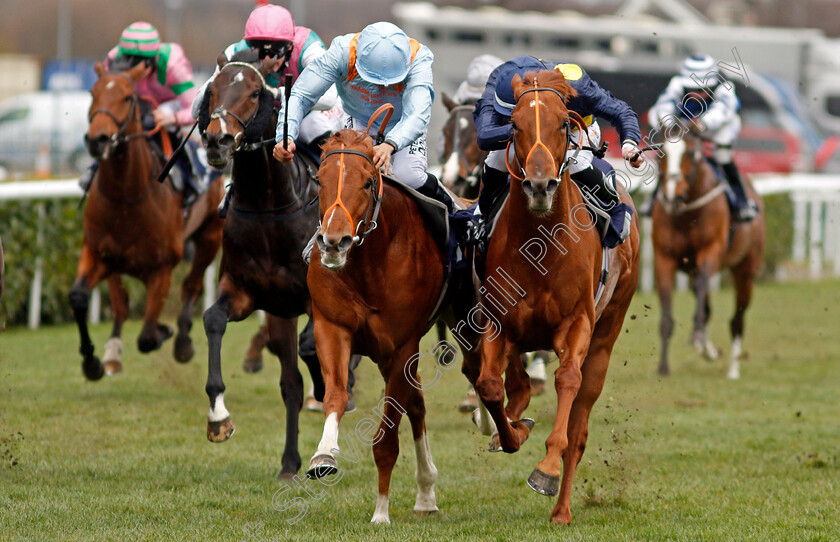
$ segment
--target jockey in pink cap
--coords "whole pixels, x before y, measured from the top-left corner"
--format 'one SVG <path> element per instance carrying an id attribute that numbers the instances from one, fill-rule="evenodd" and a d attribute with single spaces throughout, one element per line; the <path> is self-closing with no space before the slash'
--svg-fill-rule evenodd
<path id="1" fill-rule="evenodd" d="M 304 68 L 326 52 L 323 41 L 315 32 L 308 28 L 296 26 L 289 11 L 281 6 L 268 4 L 254 9 L 247 20 L 243 39 L 227 47 L 223 53 L 229 61 L 236 53 L 250 48 L 258 51 L 260 61 L 270 57 L 275 63 L 275 68 L 266 79 L 267 86 L 274 92 L 278 99 L 282 99 L 278 92 L 284 75 L 290 74 L 294 83 Z M 333 86 L 321 98 L 310 113 L 301 123 L 300 139 L 306 144 L 317 145 L 334 131 L 342 128 L 343 111 Z M 193 116 L 197 119 L 207 83 L 199 91 L 192 107 Z"/>

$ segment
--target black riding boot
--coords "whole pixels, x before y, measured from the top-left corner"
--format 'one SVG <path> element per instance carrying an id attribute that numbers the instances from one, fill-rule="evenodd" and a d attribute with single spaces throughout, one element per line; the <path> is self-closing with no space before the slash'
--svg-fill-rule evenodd
<path id="1" fill-rule="evenodd" d="M 652 193 L 647 200 L 638 206 L 637 211 L 639 216 L 646 217 L 651 217 L 653 208 L 655 202 L 657 198 L 660 187 L 661 175 L 657 175 Z"/>
<path id="2" fill-rule="evenodd" d="M 186 152 L 181 152 L 175 162 L 182 179 L 183 189 L 183 207 L 187 207 L 195 202 L 200 192 L 200 190 L 196 183 L 197 179 L 190 160 Z"/>
<path id="3" fill-rule="evenodd" d="M 620 203 L 620 198 L 610 182 L 600 169 L 590 165 L 588 168 L 571 175 L 572 179 L 579 185 L 586 188 L 592 194 L 596 196 L 602 201 L 607 203 L 607 209 L 612 209 L 616 204 Z"/>
<path id="4" fill-rule="evenodd" d="M 750 221 L 757 216 L 758 210 L 755 202 L 748 198 L 739 172 L 733 160 L 732 161 L 721 166 L 726 176 L 730 186 L 735 194 L 738 208 L 736 217 L 737 221 L 742 222 Z"/>
<path id="5" fill-rule="evenodd" d="M 434 175 L 427 173 L 426 183 L 416 190 L 423 195 L 444 203 L 446 205 L 447 209 L 450 214 L 454 212 L 454 203 L 451 197 L 443 186 Z"/>
<path id="6" fill-rule="evenodd" d="M 478 203 L 482 216 L 486 217 L 490 215 L 492 209 L 507 187 L 508 175 L 507 171 L 502 171 L 489 167 L 485 163 L 481 179 L 482 184 L 478 199 Z"/>

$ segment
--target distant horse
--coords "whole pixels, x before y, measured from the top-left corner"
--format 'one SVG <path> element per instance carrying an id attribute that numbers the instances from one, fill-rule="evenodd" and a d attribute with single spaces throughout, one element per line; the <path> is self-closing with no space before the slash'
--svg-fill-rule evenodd
<path id="1" fill-rule="evenodd" d="M 384 180 L 373 164 L 373 144 L 368 134 L 349 130 L 334 133 L 323 148 L 323 161 L 319 170 L 321 226 L 307 276 L 312 296 L 316 343 L 326 386 L 324 409 L 326 420 L 322 438 L 310 464 L 309 474 L 316 478 L 337 473 L 338 430 L 347 402 L 348 361 L 352 353 L 367 355 L 376 363 L 385 381 L 385 395 L 377 410 L 382 420 L 377 430 L 372 418 L 359 437 L 372 448 L 378 472 L 378 495 L 372 523 L 389 523 L 389 490 L 392 471 L 399 453 L 398 429 L 402 415 L 407 414 L 410 420 L 417 459 L 416 478 L 418 489 L 414 510 L 417 515 L 437 511 L 434 489 L 437 473 L 432 458 L 425 426 L 425 406 L 417 366 L 419 343 L 426 331 L 444 282 L 446 259 L 421 216 L 418 205 L 404 190 Z M 474 352 L 472 366 L 477 367 L 478 361 Z"/>
<path id="2" fill-rule="evenodd" d="M 154 151 L 141 124 L 140 100 L 133 85 L 143 76 L 145 65 L 141 63 L 126 72 L 106 72 L 100 61 L 95 67 L 99 78 L 91 90 L 93 98 L 89 114 L 90 125 L 86 137 L 87 150 L 99 163 L 84 213 L 84 239 L 75 283 L 68 296 L 81 337 L 82 368 L 86 378 L 93 380 L 122 371 L 120 330 L 128 314 L 128 297 L 120 276 L 126 274 L 139 278 L 146 284 L 147 300 L 143 328 L 138 338 L 138 349 L 145 353 L 158 349 L 173 333 L 173 329 L 157 322 L 170 286 L 172 270 L 182 258 L 184 241 L 191 238 L 197 246 L 190 270 L 182 285 L 183 308 L 178 318 L 178 334 L 174 346 L 174 356 L 179 362 L 189 361 L 195 352 L 189 333 L 192 323 L 192 310 L 202 288 L 203 273 L 218 251 L 223 223 L 216 210 L 223 193 L 222 180 L 218 179 L 191 207 L 185 219 L 181 195 L 169 186 L 155 181 L 163 166 L 164 157 Z M 86 317 L 91 289 L 107 277 L 114 322 L 111 337 L 105 344 L 104 366 L 96 356 L 88 331 Z"/>
<path id="3" fill-rule="evenodd" d="M 529 382 L 519 357 L 521 352 L 552 348 L 559 358 L 559 368 L 554 372 L 558 404 L 554 425 L 546 444 L 546 454 L 528 479 L 529 487 L 544 495 L 557 495 L 562 461 L 563 474 L 559 497 L 550 519 L 558 524 L 571 523 L 570 498 L 573 474 L 586 446 L 589 414 L 603 386 L 613 345 L 619 333 L 637 283 L 639 254 L 639 233 L 635 223 L 627 241 L 609 252 L 608 280 L 598 295 L 604 253 L 596 228 L 584 206 L 580 190 L 570 179 L 566 155 L 571 128 L 565 101 L 576 93 L 558 71 L 540 71 L 513 78 L 513 87 L 517 102 L 512 114 L 516 167 L 509 166 L 513 184 L 488 249 L 485 284 L 510 284 L 508 294 L 518 302 L 493 312 L 498 319 L 498 336 L 488 341 L 489 330 L 483 336 L 481 355 L 481 373 L 475 387 L 498 429 L 500 447 L 508 453 L 517 451 L 528 436 L 533 422 L 519 419 L 529 402 Z M 484 305 L 489 308 L 501 299 L 497 294 L 494 301 L 485 295 Z M 629 196 L 625 194 L 622 201 L 631 204 Z M 507 390 L 508 404 L 502 407 Z M 504 385 L 500 374 L 507 373 Z"/>
<path id="4" fill-rule="evenodd" d="M 223 245 L 217 300 L 204 314 L 204 323 L 209 345 L 209 366 L 206 389 L 210 402 L 207 429 L 208 440 L 215 442 L 227 440 L 234 433 L 234 425 L 224 403 L 224 385 L 221 369 L 221 343 L 228 321 L 241 321 L 257 309 L 268 312 L 266 323 L 270 347 L 280 358 L 282 370 L 280 386 L 286 409 L 286 436 L 280 477 L 292 477 L 301 466 L 298 444 L 298 425 L 304 390 L 302 377 L 298 369 L 297 317 L 310 311 L 311 304 L 306 282 L 307 265 L 300 254 L 318 225 L 318 189 L 309 169 L 310 165 L 299 158 L 287 165 L 272 159 L 277 114 L 274 108 L 274 96 L 266 87 L 267 66 L 238 61 L 228 62 L 224 56 L 219 56 L 219 71 L 207 89 L 201 109 L 199 124 L 209 163 L 220 169 L 232 159 L 233 194 L 224 228 Z M 305 357 L 317 394 L 323 393 L 323 382 L 317 357 Z"/>
<path id="5" fill-rule="evenodd" d="M 443 129 L 444 152 L 443 157 L 442 180 L 446 186 L 461 197 L 473 199 L 478 197 L 480 186 L 482 169 L 488 152 L 480 149 L 477 142 L 477 132 L 473 118 L 474 102 L 459 104 L 450 99 L 447 95 L 443 93 L 443 104 L 447 108 L 449 115 Z"/>
<path id="6" fill-rule="evenodd" d="M 710 315 L 708 284 L 710 278 L 724 268 L 732 269 L 736 293 L 736 308 L 730 326 L 733 341 L 728 378 L 737 379 L 740 375 L 744 314 L 750 302 L 753 284 L 761 269 L 764 246 L 765 226 L 763 204 L 749 181 L 745 180 L 746 195 L 757 202 L 760 213 L 753 221 L 742 223 L 733 222 L 722 184 L 703 154 L 703 142 L 692 133 L 677 141 L 665 141 L 660 169 L 665 181 L 663 195 L 654 203 L 652 236 L 655 256 L 655 276 L 662 312 L 660 332 L 662 344 L 659 374 L 668 375 L 668 345 L 673 330 L 672 301 L 675 274 L 678 269 L 689 274 L 697 303 L 694 319 L 692 342 L 699 352 L 710 359 L 718 358 L 718 352 L 708 337 L 706 328 Z"/>

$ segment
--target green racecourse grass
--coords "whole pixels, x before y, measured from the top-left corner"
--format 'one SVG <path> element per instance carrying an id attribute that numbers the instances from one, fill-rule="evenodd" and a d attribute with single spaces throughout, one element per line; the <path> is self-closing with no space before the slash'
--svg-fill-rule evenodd
<path id="1" fill-rule="evenodd" d="M 468 386 L 458 370 L 448 371 L 440 383 L 426 393 L 431 448 L 438 470 L 437 497 L 440 514 L 425 518 L 413 517 L 415 460 L 409 423 L 402 421 L 401 454 L 391 483 L 391 526 L 370 525 L 376 494 L 376 471 L 370 450 L 353 438 L 362 460 L 355 464 L 338 458 L 346 475 L 318 501 L 297 490 L 286 492 L 307 499 L 308 514 L 292 526 L 286 522 L 294 515 L 271 508 L 283 439 L 284 413 L 278 388 L 279 364 L 268 357 L 262 374 L 242 374 L 240 361 L 256 321 L 229 325 L 223 349 L 226 402 L 238 430 L 229 443 L 211 444 L 205 438 L 206 345 L 199 318 L 194 329 L 198 352 L 192 363 L 178 366 L 171 358 L 171 340 L 162 351 L 143 357 L 135 349 L 138 321 L 125 326 L 124 374 L 94 383 L 83 381 L 74 326 L 50 327 L 36 332 L 13 328 L 0 335 L 0 540 L 543 540 L 840 540 L 840 282 L 758 286 L 748 319 L 741 381 L 725 380 L 726 362 L 703 362 L 687 345 L 693 301 L 684 293 L 676 298 L 678 325 L 672 346 L 672 376 L 663 380 L 656 375 L 659 309 L 653 296 L 636 296 L 615 349 L 605 388 L 592 414 L 589 444 L 578 471 L 572 497 L 573 525 L 564 529 L 547 523 L 555 500 L 534 494 L 524 482 L 541 457 L 554 414 L 555 391 L 533 399 L 528 413 L 538 421 L 530 439 L 516 455 L 487 453 L 487 441 L 455 407 Z M 359 369 L 358 410 L 343 419 L 341 443 L 385 391 L 380 375 L 368 360 Z M 729 350 L 728 321 L 733 303 L 731 289 L 714 294 L 711 332 L 717 344 Z M 323 416 L 303 412 L 300 439 L 305 466 L 320 440 Z M 104 324 L 92 328 L 99 353 L 110 327 Z M 435 364 L 429 355 L 420 363 L 423 376 L 430 380 Z M 258 538 L 246 535 L 246 525 L 262 525 Z M 431 335 L 422 343 L 426 353 L 433 343 Z"/>

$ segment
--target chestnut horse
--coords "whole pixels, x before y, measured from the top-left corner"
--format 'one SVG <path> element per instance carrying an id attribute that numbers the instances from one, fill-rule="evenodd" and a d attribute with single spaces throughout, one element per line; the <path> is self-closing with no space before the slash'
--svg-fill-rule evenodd
<path id="1" fill-rule="evenodd" d="M 234 425 L 224 403 L 224 385 L 221 368 L 221 345 L 228 321 L 241 321 L 258 309 L 268 312 L 266 324 L 270 346 L 280 359 L 282 370 L 280 385 L 286 409 L 286 435 L 280 477 L 293 477 L 302 464 L 298 449 L 298 426 L 304 391 L 302 376 L 298 369 L 298 347 L 297 318 L 311 309 L 306 280 L 307 265 L 300 254 L 318 224 L 317 203 L 317 185 L 311 177 L 308 164 L 299 159 L 287 165 L 272 159 L 277 114 L 274 108 L 274 97 L 264 83 L 270 67 L 236 60 L 229 63 L 223 54 L 219 59 L 219 71 L 208 86 L 200 109 L 199 124 L 210 164 L 221 169 L 232 159 L 233 194 L 224 228 L 223 245 L 217 300 L 204 314 L 204 323 L 208 341 L 209 367 L 206 388 L 210 403 L 207 427 L 207 438 L 213 442 L 224 442 L 234 433 Z M 318 391 L 324 391 L 318 358 L 306 356 L 305 360 Z"/>
<path id="2" fill-rule="evenodd" d="M 498 429 L 500 446 L 508 453 L 517 451 L 529 435 L 532 424 L 520 418 L 529 401 L 529 382 L 519 357 L 521 352 L 552 348 L 560 360 L 554 382 L 557 395 L 557 410 L 553 428 L 546 442 L 546 453 L 527 481 L 533 490 L 546 495 L 557 495 L 562 462 L 562 485 L 550 519 L 559 524 L 571 523 L 570 498 L 573 475 L 586 446 L 589 414 L 603 386 L 612 350 L 638 282 L 639 234 L 635 222 L 629 239 L 606 254 L 585 206 L 579 188 L 570 180 L 566 155 L 571 127 L 565 101 L 576 94 L 559 71 L 541 71 L 515 77 L 512 83 L 517 101 L 513 114 L 515 158 L 519 168 L 508 167 L 514 180 L 488 249 L 485 284 L 515 284 L 510 293 L 522 297 L 515 304 L 502 306 L 485 295 L 485 306 L 497 308 L 498 327 L 485 332 L 481 352 L 481 373 L 475 387 Z M 598 293 L 603 256 L 609 256 L 608 280 Z M 621 200 L 631 205 L 631 198 L 625 193 Z M 502 406 L 507 391 L 508 405 Z M 500 374 L 507 373 L 504 385 Z"/>
<path id="3" fill-rule="evenodd" d="M 389 490 L 391 475 L 399 453 L 398 426 L 404 413 L 410 420 L 417 459 L 416 478 L 418 490 L 414 510 L 417 515 L 437 511 L 434 486 L 438 473 L 432 459 L 425 424 L 425 405 L 417 368 L 420 340 L 426 332 L 445 279 L 446 259 L 427 227 L 416 203 L 404 190 L 384 180 L 373 164 L 373 142 L 366 133 L 345 129 L 334 134 L 323 147 L 323 161 L 319 170 L 321 225 L 308 273 L 308 281 L 312 297 L 316 344 L 326 385 L 324 408 L 326 420 L 322 438 L 310 464 L 309 476 L 322 477 L 336 473 L 338 468 L 335 456 L 339 451 L 339 426 L 347 401 L 348 362 L 351 354 L 366 354 L 377 364 L 386 384 L 385 393 L 376 414 L 383 419 L 377 430 L 372 419 L 367 418 L 364 431 L 357 425 L 356 436 L 372 447 L 378 474 L 378 495 L 372 523 L 389 523 Z M 472 365 L 478 368 L 476 353 L 464 353 L 474 357 Z"/>
<path id="4" fill-rule="evenodd" d="M 220 245 L 223 222 L 216 210 L 223 194 L 222 180 L 218 179 L 191 207 L 185 219 L 181 194 L 155 180 L 163 167 L 163 158 L 154 152 L 142 127 L 139 98 L 133 86 L 143 75 L 146 65 L 140 64 L 126 72 L 107 72 L 99 61 L 95 67 L 99 78 L 91 90 L 93 98 L 89 115 L 89 128 L 85 138 L 90 155 L 100 163 L 90 190 L 84 214 L 84 239 L 75 282 L 68 296 L 81 337 L 82 368 L 86 378 L 93 380 L 122 371 L 120 330 L 128 314 L 128 297 L 120 275 L 127 274 L 138 278 L 146 284 L 147 300 L 143 328 L 138 338 L 138 349 L 145 353 L 158 349 L 174 332 L 171 328 L 158 322 L 170 285 L 172 271 L 182 258 L 184 241 L 191 238 L 196 246 L 191 268 L 182 285 L 183 307 L 178 318 L 178 334 L 174 346 L 174 357 L 181 362 L 189 361 L 195 352 L 189 333 L 192 323 L 192 309 L 202 289 L 203 272 L 214 258 Z M 86 320 L 90 292 L 102 279 L 107 279 L 114 320 L 111 336 L 105 345 L 104 366 L 95 355 Z"/>
<path id="5" fill-rule="evenodd" d="M 731 321 L 732 347 L 728 378 L 737 379 L 740 375 L 744 314 L 750 302 L 753 284 L 761 269 L 764 246 L 765 225 L 762 202 L 749 181 L 745 179 L 746 194 L 757 203 L 760 212 L 753 221 L 741 223 L 733 222 L 724 191 L 724 187 L 703 155 L 703 140 L 688 132 L 680 141 L 665 141 L 660 166 L 660 173 L 665 179 L 663 194 L 654 203 L 652 236 L 655 256 L 655 278 L 662 311 L 660 331 L 662 344 L 659 374 L 668 375 L 668 345 L 673 330 L 672 301 L 675 274 L 678 269 L 689 274 L 697 303 L 694 318 L 692 342 L 700 353 L 711 359 L 717 358 L 718 352 L 708 337 L 706 328 L 710 315 L 710 307 L 708 287 L 710 277 L 724 268 L 732 269 L 736 294 L 735 313 Z"/>

